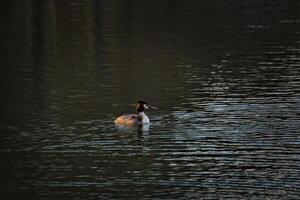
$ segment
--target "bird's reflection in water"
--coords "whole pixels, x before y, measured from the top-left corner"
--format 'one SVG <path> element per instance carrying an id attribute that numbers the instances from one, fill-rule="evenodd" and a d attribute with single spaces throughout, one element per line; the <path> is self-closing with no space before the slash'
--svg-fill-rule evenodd
<path id="1" fill-rule="evenodd" d="M 134 141 L 136 147 L 140 148 L 140 152 L 143 153 L 145 153 L 149 151 L 149 149 L 147 143 L 148 137 L 146 136 L 149 136 L 150 124 L 144 124 L 140 125 L 125 126 L 115 125 L 120 132 L 122 136 L 122 133 L 126 134 L 126 138 L 131 138 L 131 141 Z"/>

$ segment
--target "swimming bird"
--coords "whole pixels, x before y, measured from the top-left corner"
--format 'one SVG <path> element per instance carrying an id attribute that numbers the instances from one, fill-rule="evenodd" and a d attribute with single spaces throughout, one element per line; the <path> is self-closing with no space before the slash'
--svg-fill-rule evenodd
<path id="1" fill-rule="evenodd" d="M 156 110 L 158 108 L 149 105 L 149 104 L 143 101 L 137 101 L 137 107 L 136 105 L 137 114 L 126 114 L 119 117 L 113 122 L 118 125 L 124 125 L 128 126 L 137 125 L 149 124 L 150 122 L 149 118 L 148 117 L 145 113 L 144 111 L 149 108 L 152 109 Z"/>

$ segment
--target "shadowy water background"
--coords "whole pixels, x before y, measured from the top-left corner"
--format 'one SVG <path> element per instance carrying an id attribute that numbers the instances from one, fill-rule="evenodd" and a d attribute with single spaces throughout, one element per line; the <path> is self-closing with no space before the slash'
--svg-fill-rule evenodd
<path id="1" fill-rule="evenodd" d="M 0 40 L 1 88 L 0 193 L 1 199 L 151 199 L 155 198 L 168 199 L 261 198 L 276 199 L 300 199 L 300 10 L 300 2 L 295 0 L 257 1 L 250 0 L 234 1 L 165 1 L 81 1 L 77 0 L 61 1 L 52 0 L 44 1 L 27 0 L 16 3 L 9 1 L 0 1 Z M 144 99 L 160 109 L 155 112 L 148 112 L 152 123 L 148 129 L 123 129 L 115 126 L 112 121 L 121 114 L 135 112 L 131 104 Z"/>

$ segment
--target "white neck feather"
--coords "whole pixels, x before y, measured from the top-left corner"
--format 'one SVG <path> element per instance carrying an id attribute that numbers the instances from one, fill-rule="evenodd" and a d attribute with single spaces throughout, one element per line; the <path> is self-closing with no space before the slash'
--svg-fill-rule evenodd
<path id="1" fill-rule="evenodd" d="M 148 117 L 144 112 L 140 112 L 139 114 L 142 118 L 142 123 L 145 124 L 146 124 L 150 123 L 150 121 Z"/>

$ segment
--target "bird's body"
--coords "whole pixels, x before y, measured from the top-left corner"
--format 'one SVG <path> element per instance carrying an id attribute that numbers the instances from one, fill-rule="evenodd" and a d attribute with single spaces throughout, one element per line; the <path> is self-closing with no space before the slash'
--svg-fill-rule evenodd
<path id="1" fill-rule="evenodd" d="M 139 114 L 126 114 L 119 117 L 113 122 L 118 125 L 124 125 L 128 126 L 137 125 L 149 124 L 150 122 L 150 121 L 147 115 L 145 114 L 144 110 L 150 108 L 155 109 L 157 108 L 149 106 L 146 102 L 140 101 L 138 101 L 137 108 L 137 113 Z"/>

